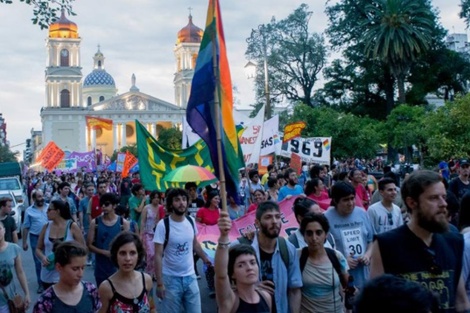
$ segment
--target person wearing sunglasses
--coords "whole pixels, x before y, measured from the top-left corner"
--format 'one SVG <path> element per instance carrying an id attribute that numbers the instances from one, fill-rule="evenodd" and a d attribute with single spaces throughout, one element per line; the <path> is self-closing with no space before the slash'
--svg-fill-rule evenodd
<path id="1" fill-rule="evenodd" d="M 422 170 L 413 172 L 405 179 L 401 190 L 403 201 L 406 205 L 411 217 L 407 224 L 377 236 L 373 244 L 370 272 L 371 279 L 385 273 L 400 276 L 412 281 L 416 281 L 438 295 L 440 312 L 470 312 L 470 303 L 466 295 L 462 272 L 463 249 L 464 245 L 462 235 L 449 231 L 447 214 L 446 189 L 439 174 L 432 171 Z"/>
<path id="2" fill-rule="evenodd" d="M 393 203 L 397 195 L 396 185 L 393 179 L 389 178 L 383 178 L 378 183 L 379 191 L 383 200 L 371 205 L 367 211 L 375 234 L 380 234 L 403 225 L 403 220 L 400 208 Z"/>
<path id="3" fill-rule="evenodd" d="M 102 209 L 102 215 L 99 216 L 91 221 L 87 239 L 88 249 L 95 254 L 95 265 L 94 274 L 96 281 L 96 285 L 99 286 L 103 281 L 116 272 L 117 269 L 111 260 L 110 245 L 113 239 L 123 230 L 130 230 L 130 222 L 115 213 L 115 209 L 119 203 L 118 197 L 112 193 L 105 193 L 100 197 L 99 202 Z"/>

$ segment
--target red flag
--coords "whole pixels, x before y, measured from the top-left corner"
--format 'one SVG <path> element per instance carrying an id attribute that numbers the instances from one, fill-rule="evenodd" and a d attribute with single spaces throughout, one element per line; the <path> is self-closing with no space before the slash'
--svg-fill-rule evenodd
<path id="1" fill-rule="evenodd" d="M 124 178 L 128 176 L 129 172 L 130 169 L 137 164 L 138 160 L 135 156 L 128 151 L 127 151 L 123 166 L 122 173 L 122 178 Z"/>

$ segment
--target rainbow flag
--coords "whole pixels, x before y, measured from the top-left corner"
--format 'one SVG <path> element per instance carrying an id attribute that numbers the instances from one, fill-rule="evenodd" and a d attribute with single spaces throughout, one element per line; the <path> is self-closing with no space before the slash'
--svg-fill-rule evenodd
<path id="1" fill-rule="evenodd" d="M 239 178 L 238 170 L 244 166 L 243 155 L 239 141 L 232 113 L 233 109 L 232 84 L 227 56 L 219 2 L 218 0 L 209 0 L 209 4 L 205 29 L 196 63 L 196 67 L 192 82 L 191 92 L 187 108 L 187 122 L 193 129 L 207 144 L 215 171 L 215 175 L 220 178 L 217 151 L 216 128 L 216 119 L 220 120 L 222 143 L 222 152 L 227 191 L 234 199 L 238 199 L 238 192 Z M 215 97 L 216 93 L 220 110 L 216 117 L 215 108 L 216 103 Z"/>

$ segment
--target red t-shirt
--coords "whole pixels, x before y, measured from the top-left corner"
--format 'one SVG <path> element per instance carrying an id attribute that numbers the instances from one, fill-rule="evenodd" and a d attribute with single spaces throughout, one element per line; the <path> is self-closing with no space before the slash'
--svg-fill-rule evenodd
<path id="1" fill-rule="evenodd" d="M 322 210 L 327 210 L 330 205 L 331 205 L 331 197 L 330 199 L 327 192 L 323 192 L 319 195 L 321 196 L 317 196 L 313 193 L 312 193 L 307 197 L 318 203 L 318 204 Z"/>
<path id="2" fill-rule="evenodd" d="M 91 200 L 92 201 L 91 206 L 91 210 L 90 214 L 92 219 L 94 219 L 102 214 L 102 209 L 99 202 L 99 195 L 94 195 Z"/>
<path id="3" fill-rule="evenodd" d="M 198 211 L 196 215 L 196 218 L 201 219 L 200 223 L 208 225 L 216 225 L 220 215 L 219 213 L 219 209 L 213 210 L 208 209 L 210 208 L 203 207 L 198 210 Z"/>

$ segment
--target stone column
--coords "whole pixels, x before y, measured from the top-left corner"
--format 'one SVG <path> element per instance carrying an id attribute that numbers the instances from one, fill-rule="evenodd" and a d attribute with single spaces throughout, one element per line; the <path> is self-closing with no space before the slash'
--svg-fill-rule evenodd
<path id="1" fill-rule="evenodd" d="M 155 123 L 151 123 L 150 126 L 150 133 L 153 134 L 151 135 L 155 137 L 156 135 L 156 130 Z"/>
<path id="2" fill-rule="evenodd" d="M 113 151 L 117 150 L 118 148 L 118 125 L 117 123 L 113 123 Z"/>
<path id="3" fill-rule="evenodd" d="M 121 144 L 120 148 L 124 147 L 125 145 L 126 147 L 126 123 L 121 123 Z"/>
<path id="4" fill-rule="evenodd" d="M 91 149 L 89 150 L 92 150 L 96 148 L 96 130 L 92 128 L 91 128 L 90 132 L 91 142 Z"/>

